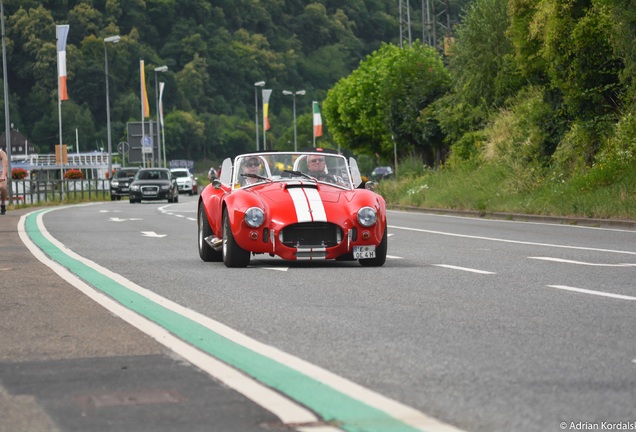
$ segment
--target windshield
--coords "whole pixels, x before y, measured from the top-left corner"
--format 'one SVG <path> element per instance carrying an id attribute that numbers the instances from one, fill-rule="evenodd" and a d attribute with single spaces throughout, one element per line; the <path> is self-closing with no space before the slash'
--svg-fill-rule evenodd
<path id="1" fill-rule="evenodd" d="M 151 169 L 147 169 L 138 171 L 135 179 L 140 180 L 168 180 L 169 176 L 168 177 L 169 172 L 167 170 Z"/>
<path id="2" fill-rule="evenodd" d="M 121 169 L 115 173 L 114 178 L 121 178 L 134 177 L 134 176 L 137 171 L 136 169 L 134 170 L 121 170 Z"/>
<path id="3" fill-rule="evenodd" d="M 353 189 L 352 176 L 346 158 L 335 153 L 313 152 L 303 152 L 273 153 L 257 153 L 238 156 L 234 161 L 232 183 L 235 188 L 246 187 L 267 182 L 311 181 L 333 185 L 345 189 Z"/>
<path id="4" fill-rule="evenodd" d="M 190 176 L 189 171 L 183 170 L 175 170 L 171 172 L 174 177 L 188 177 Z"/>

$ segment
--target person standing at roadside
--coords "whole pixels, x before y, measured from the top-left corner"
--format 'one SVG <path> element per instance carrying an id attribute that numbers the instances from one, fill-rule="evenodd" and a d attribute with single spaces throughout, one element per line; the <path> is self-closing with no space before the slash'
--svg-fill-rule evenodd
<path id="1" fill-rule="evenodd" d="M 8 165 L 8 157 L 4 150 L 0 148 L 0 197 L 1 201 L 0 210 L 0 214 L 2 215 L 6 214 L 6 203 L 8 195 Z"/>

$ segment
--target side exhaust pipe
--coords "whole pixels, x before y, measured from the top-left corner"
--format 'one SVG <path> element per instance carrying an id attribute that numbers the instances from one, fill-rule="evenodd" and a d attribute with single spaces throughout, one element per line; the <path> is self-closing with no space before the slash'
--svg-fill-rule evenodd
<path id="1" fill-rule="evenodd" d="M 207 237 L 204 240 L 208 245 L 216 251 L 220 251 L 222 248 L 223 240 L 216 237 L 212 235 Z"/>

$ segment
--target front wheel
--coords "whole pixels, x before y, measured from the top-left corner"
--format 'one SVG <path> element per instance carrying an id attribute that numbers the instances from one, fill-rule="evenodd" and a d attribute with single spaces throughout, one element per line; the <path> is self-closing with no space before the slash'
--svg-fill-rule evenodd
<path id="1" fill-rule="evenodd" d="M 359 262 L 361 266 L 368 267 L 376 267 L 383 266 L 386 262 L 388 239 L 387 228 L 385 225 L 384 233 L 383 237 L 380 243 L 376 248 L 376 257 L 368 259 L 360 259 Z"/>
<path id="2" fill-rule="evenodd" d="M 223 260 L 226 267 L 248 267 L 250 260 L 250 253 L 239 246 L 236 242 L 233 235 L 227 209 L 223 212 Z"/>

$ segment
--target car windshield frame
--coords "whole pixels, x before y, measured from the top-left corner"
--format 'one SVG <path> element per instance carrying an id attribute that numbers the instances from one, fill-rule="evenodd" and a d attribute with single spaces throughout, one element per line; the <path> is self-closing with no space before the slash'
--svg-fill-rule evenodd
<path id="1" fill-rule="evenodd" d="M 355 188 L 356 175 L 353 171 L 357 171 L 357 163 L 354 168 L 344 156 L 336 153 L 313 151 L 306 152 L 268 152 L 250 153 L 237 156 L 234 160 L 233 164 L 227 160 L 224 163 L 221 175 L 221 183 L 232 185 L 232 189 L 251 187 L 256 185 L 274 182 L 295 183 L 299 181 L 325 184 L 345 190 L 351 190 Z M 308 160 L 314 158 L 325 158 L 324 171 L 320 173 L 327 178 L 317 178 L 308 169 Z M 249 171 L 245 169 L 246 163 L 253 164 L 256 160 L 259 164 L 257 169 Z M 252 174 L 248 177 L 255 182 L 247 185 L 245 173 Z M 231 167 L 231 176 L 226 172 L 226 167 Z"/>

